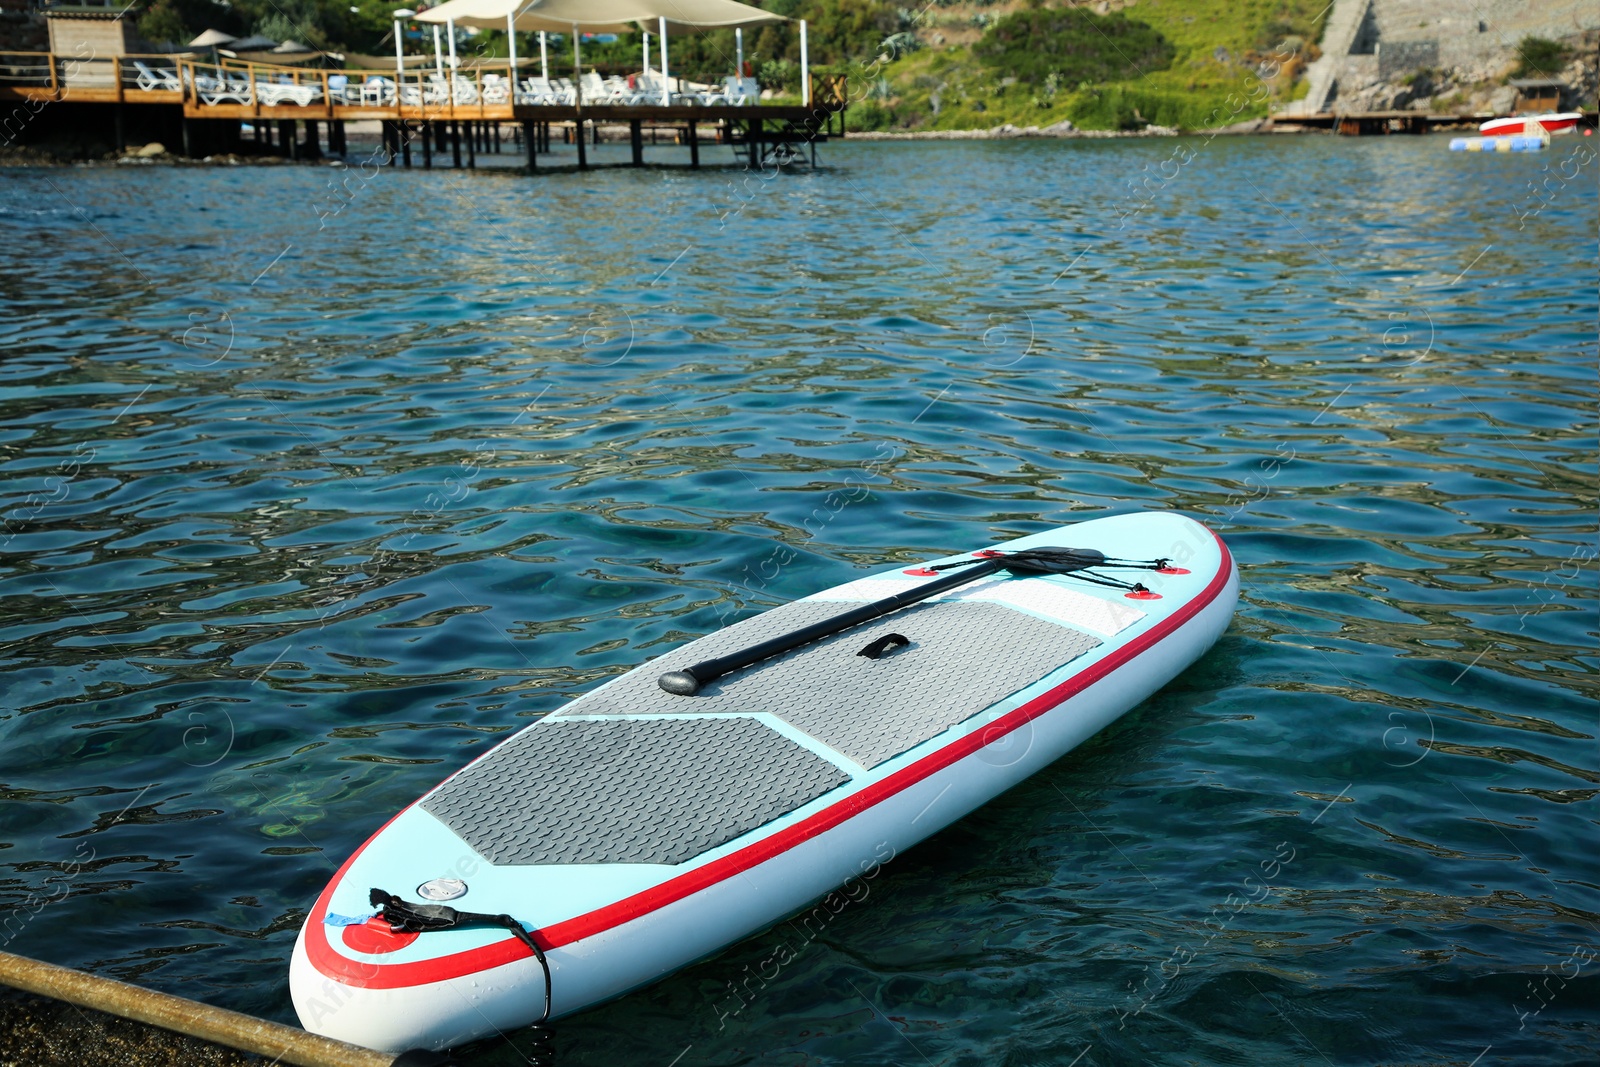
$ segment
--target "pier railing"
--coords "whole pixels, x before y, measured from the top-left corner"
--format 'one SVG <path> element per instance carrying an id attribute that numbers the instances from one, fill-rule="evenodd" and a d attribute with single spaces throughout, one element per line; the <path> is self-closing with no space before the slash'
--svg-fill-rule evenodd
<path id="1" fill-rule="evenodd" d="M 675 79 L 664 85 L 658 74 L 619 78 L 586 74 L 575 84 L 566 78 L 529 77 L 505 62 L 477 64 L 455 70 L 428 67 L 346 70 L 310 69 L 228 59 L 207 61 L 190 54 L 96 56 L 68 56 L 43 52 L 0 52 L 0 96 L 107 103 L 182 103 L 190 117 L 235 118 L 272 112 L 272 117 L 335 118 L 365 111 L 372 117 L 463 119 L 509 118 L 513 108 L 538 107 L 754 107 L 761 102 L 754 78 L 729 78 L 720 84 L 696 85 Z M 824 110 L 842 110 L 845 104 L 842 89 L 823 79 L 816 100 Z"/>
<path id="2" fill-rule="evenodd" d="M 91 101 L 114 101 L 134 100 L 153 103 L 171 103 L 179 100 L 180 85 L 176 77 L 178 58 L 171 55 L 64 56 L 46 52 L 0 52 L 0 90 L 11 89 L 31 97 L 44 96 L 54 99 L 76 98 Z"/>

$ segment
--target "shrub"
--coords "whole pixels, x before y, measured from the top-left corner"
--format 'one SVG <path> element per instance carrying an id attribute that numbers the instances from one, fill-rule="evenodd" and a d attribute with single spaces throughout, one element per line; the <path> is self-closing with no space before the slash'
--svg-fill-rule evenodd
<path id="1" fill-rule="evenodd" d="M 1550 76 L 1560 70 L 1566 60 L 1566 48 L 1558 42 L 1528 35 L 1522 39 L 1518 46 L 1518 59 L 1519 63 L 1515 76 L 1522 77 L 1533 75 Z"/>
<path id="2" fill-rule="evenodd" d="M 1148 24 L 1120 13 L 1102 16 L 1075 8 L 1022 10 L 999 19 L 972 49 L 976 57 L 999 74 L 1040 85 L 1053 72 L 1061 83 L 1108 82 L 1130 79 L 1170 67 L 1177 50 L 1164 36 Z"/>
<path id="3" fill-rule="evenodd" d="M 1081 88 L 1070 96 L 1066 105 L 1067 116 L 1084 129 L 1139 129 L 1147 123 L 1184 129 L 1202 129 L 1225 125 L 1255 117 L 1265 110 L 1261 107 L 1243 108 L 1237 114 L 1227 105 L 1225 93 L 1171 91 L 1134 86 L 1113 85 L 1100 87 Z"/>
<path id="4" fill-rule="evenodd" d="M 848 130 L 865 131 L 879 131 L 888 129 L 891 123 L 892 116 L 885 108 L 876 102 L 869 100 L 851 104 L 846 114 L 846 125 Z"/>
<path id="5" fill-rule="evenodd" d="M 757 72 L 758 83 L 764 88 L 769 88 L 776 92 L 793 91 L 799 84 L 799 65 L 784 58 L 760 63 Z"/>

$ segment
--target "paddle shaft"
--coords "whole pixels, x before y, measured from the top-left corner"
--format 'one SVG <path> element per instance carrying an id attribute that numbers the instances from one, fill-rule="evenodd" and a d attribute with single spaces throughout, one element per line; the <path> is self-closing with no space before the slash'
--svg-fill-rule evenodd
<path id="1" fill-rule="evenodd" d="M 851 628 L 959 587 L 1003 569 L 1008 561 L 1001 557 L 978 560 L 954 574 L 923 584 L 911 590 L 876 601 L 728 655 L 703 661 L 682 670 L 664 673 L 658 682 L 664 690 L 680 695 L 692 695 L 702 686 L 727 674 Z"/>

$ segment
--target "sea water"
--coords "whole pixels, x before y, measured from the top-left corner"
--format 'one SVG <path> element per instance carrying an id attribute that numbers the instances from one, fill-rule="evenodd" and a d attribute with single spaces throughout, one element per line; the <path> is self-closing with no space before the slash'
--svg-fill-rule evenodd
<path id="1" fill-rule="evenodd" d="M 291 1022 L 285 969 L 298 926 L 337 865 L 389 816 L 498 739 L 616 673 L 719 625 L 872 570 L 1115 512 L 1176 508 L 1220 530 L 1242 566 L 1239 615 L 1211 654 L 1112 728 L 997 801 L 887 864 L 824 921 L 786 923 L 661 983 L 559 1025 L 562 1064 L 1572 1063 L 1600 1043 L 1600 864 L 1596 860 L 1596 161 L 1576 137 L 1537 155 L 1447 157 L 1438 138 L 1169 139 L 824 145 L 819 171 L 745 172 L 729 149 L 706 149 L 712 167 L 539 174 L 307 167 L 41 169 L 0 173 L 0 464 L 0 948 Z M 523 1063 L 516 1034 L 477 1047 L 475 1063 Z"/>

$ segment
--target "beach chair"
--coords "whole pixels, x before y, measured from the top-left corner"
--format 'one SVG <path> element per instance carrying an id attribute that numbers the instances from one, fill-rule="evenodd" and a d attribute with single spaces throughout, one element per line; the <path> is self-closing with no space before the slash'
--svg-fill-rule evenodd
<path id="1" fill-rule="evenodd" d="M 477 98 L 476 90 L 471 83 L 458 75 L 454 75 L 448 80 L 436 72 L 430 72 L 427 76 L 427 89 L 424 95 L 425 102 L 430 105 L 445 105 L 453 100 L 455 104 L 460 105 L 475 103 Z"/>
<path id="2" fill-rule="evenodd" d="M 415 107 L 440 108 L 446 106 L 449 101 L 449 91 L 444 81 L 435 74 L 429 74 L 426 84 L 420 86 L 409 82 L 400 88 L 400 101 L 404 106 Z"/>
<path id="3" fill-rule="evenodd" d="M 279 80 L 265 83 L 258 81 L 257 90 L 264 106 L 279 106 L 286 103 L 306 107 L 322 98 L 321 88 L 296 84 L 285 76 L 279 76 Z"/>
<path id="4" fill-rule="evenodd" d="M 720 105 L 728 103 L 728 98 L 726 86 L 696 85 L 695 90 L 699 101 L 702 105 L 711 106 Z"/>
<path id="5" fill-rule="evenodd" d="M 547 78 L 540 77 L 529 77 L 521 81 L 516 96 L 516 103 L 530 105 L 544 105 L 552 102 L 553 91 Z"/>
<path id="6" fill-rule="evenodd" d="M 626 79 L 618 76 L 613 76 L 606 79 L 603 87 L 606 95 L 604 102 L 617 105 L 635 105 L 643 102 L 643 94 L 637 87 L 629 84 L 630 79 Z"/>
<path id="7" fill-rule="evenodd" d="M 483 75 L 481 89 L 482 100 L 486 104 L 494 105 L 503 104 L 509 101 L 511 94 L 510 85 L 505 78 L 498 74 L 490 73 Z"/>
<path id="8" fill-rule="evenodd" d="M 136 85 L 142 91 L 182 91 L 182 83 L 174 71 L 152 68 L 142 61 L 134 60 L 136 71 Z"/>
<path id="9" fill-rule="evenodd" d="M 632 106 L 648 103 L 647 94 L 636 84 L 629 86 L 625 80 L 620 87 L 616 89 L 613 103 Z"/>
<path id="10" fill-rule="evenodd" d="M 236 92 L 234 87 L 219 69 L 214 73 L 206 73 L 197 68 L 193 76 L 193 87 L 202 104 L 212 106 L 227 102 L 250 103 L 248 82 L 246 82 L 242 93 Z"/>
<path id="11" fill-rule="evenodd" d="M 736 106 L 752 105 L 758 102 L 760 91 L 756 78 L 731 77 L 724 78 L 724 102 Z"/>
<path id="12" fill-rule="evenodd" d="M 250 79 L 247 75 L 230 73 L 226 68 L 218 67 L 216 79 L 217 91 L 219 101 L 230 101 L 249 106 L 254 100 Z"/>
<path id="13" fill-rule="evenodd" d="M 695 105 L 703 102 L 700 88 L 680 78 L 670 78 L 670 99 L 673 104 L 684 104 Z"/>
<path id="14" fill-rule="evenodd" d="M 582 74 L 579 83 L 581 90 L 582 98 L 585 103 L 600 105 L 609 102 L 610 94 L 603 79 L 597 73 L 590 72 Z"/>
<path id="15" fill-rule="evenodd" d="M 359 89 L 359 103 L 366 106 L 386 106 L 394 103 L 395 98 L 394 83 L 388 79 L 378 76 L 368 76 Z"/>
<path id="16" fill-rule="evenodd" d="M 662 96 L 662 80 L 659 74 L 655 72 L 645 72 L 636 78 L 635 89 L 639 104 L 660 104 Z"/>

